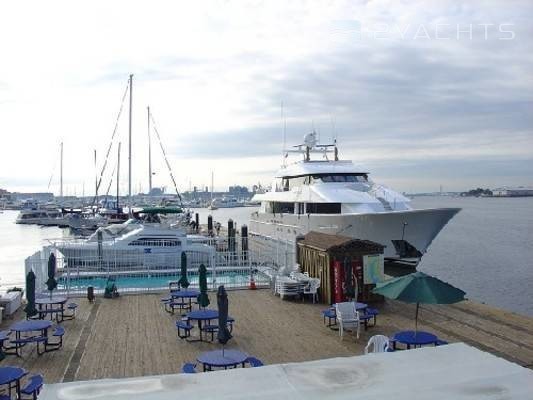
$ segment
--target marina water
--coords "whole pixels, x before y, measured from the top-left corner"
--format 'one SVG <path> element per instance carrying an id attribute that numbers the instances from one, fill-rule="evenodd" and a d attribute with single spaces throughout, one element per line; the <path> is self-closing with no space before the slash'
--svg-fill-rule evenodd
<path id="1" fill-rule="evenodd" d="M 424 257 L 418 269 L 438 277 L 466 291 L 470 299 L 522 314 L 533 316 L 533 212 L 533 198 L 484 198 L 436 196 L 414 197 L 412 204 L 414 208 L 459 207 L 463 210 L 456 215 L 437 237 Z M 58 239 L 69 233 L 56 227 L 42 227 L 30 225 L 18 225 L 14 223 L 18 211 L 6 211 L 0 214 L 0 284 L 2 288 L 24 285 L 24 259 L 45 244 L 47 239 Z M 215 220 L 225 226 L 228 219 L 232 218 L 238 226 L 248 223 L 250 213 L 256 209 L 249 207 L 212 210 L 198 209 L 201 224 L 207 223 L 207 215 L 212 214 Z"/>

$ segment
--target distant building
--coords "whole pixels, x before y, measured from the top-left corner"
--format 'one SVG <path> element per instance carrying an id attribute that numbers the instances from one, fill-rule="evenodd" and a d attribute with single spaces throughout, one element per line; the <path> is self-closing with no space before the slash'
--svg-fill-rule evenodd
<path id="1" fill-rule="evenodd" d="M 41 202 L 49 202 L 54 200 L 54 194 L 50 192 L 46 192 L 24 193 L 20 193 L 16 192 L 18 193 L 12 193 L 12 195 L 17 201 L 32 200 L 38 201 Z"/>
<path id="2" fill-rule="evenodd" d="M 165 193 L 164 188 L 160 188 L 156 187 L 151 189 L 148 195 L 151 196 L 161 196 Z"/>
<path id="3" fill-rule="evenodd" d="M 249 191 L 247 187 L 236 185 L 234 186 L 230 186 L 228 191 L 229 195 L 235 196 L 238 197 L 246 197 L 249 195 Z"/>
<path id="4" fill-rule="evenodd" d="M 531 188 L 517 187 L 519 188 L 500 188 L 492 190 L 494 198 L 495 197 L 526 197 L 533 196 L 533 189 Z"/>

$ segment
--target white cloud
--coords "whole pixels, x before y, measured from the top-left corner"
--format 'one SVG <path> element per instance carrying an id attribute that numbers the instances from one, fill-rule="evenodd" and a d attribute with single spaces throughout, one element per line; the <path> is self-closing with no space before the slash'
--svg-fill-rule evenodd
<path id="1" fill-rule="evenodd" d="M 340 136 L 346 147 L 344 153 L 383 168 L 394 171 L 394 163 L 422 162 L 428 157 L 445 161 L 461 159 L 532 159 L 530 106 L 533 84 L 530 18 L 533 14 L 529 2 L 477 2 L 460 5 L 451 1 L 435 2 L 430 8 L 422 1 L 405 4 L 393 1 L 351 2 L 347 1 L 235 2 L 106 2 L 85 2 L 9 2 L 0 5 L 0 130 L 4 151 L 0 163 L 0 188 L 45 190 L 58 154 L 59 141 L 65 141 L 65 181 L 80 194 L 83 181 L 87 192 L 94 182 L 93 149 L 97 148 L 101 167 L 129 72 L 134 75 L 133 184 L 147 186 L 146 104 L 151 106 L 181 188 L 208 182 L 211 169 L 217 170 L 217 186 L 263 181 L 279 162 L 280 131 L 279 103 L 284 100 L 290 140 L 296 140 L 314 124 L 327 135 L 334 116 Z M 474 25 L 473 40 L 436 40 L 435 24 L 448 24 L 443 31 L 453 37 L 458 26 Z M 170 186 L 157 145 L 153 143 L 156 184 Z M 503 23 L 511 23 L 516 39 L 504 42 L 495 27 Z M 127 142 L 127 125 L 123 117 L 118 133 L 125 149 Z M 417 186 L 415 174 L 401 181 L 401 186 Z M 422 24 L 431 39 L 413 38 Z M 494 24 L 486 41 L 479 24 Z M 378 38 L 375 33 L 386 25 L 391 38 Z M 126 182 L 126 155 L 123 151 L 122 182 Z M 527 178 L 512 168 L 517 182 Z"/>

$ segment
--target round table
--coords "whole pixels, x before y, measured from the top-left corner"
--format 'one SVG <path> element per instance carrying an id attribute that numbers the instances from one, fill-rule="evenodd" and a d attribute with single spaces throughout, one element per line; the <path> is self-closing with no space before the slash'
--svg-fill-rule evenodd
<path id="1" fill-rule="evenodd" d="M 48 320 L 21 320 L 13 324 L 8 328 L 15 333 L 15 340 L 11 342 L 16 346 L 12 346 L 7 349 L 15 349 L 15 354 L 20 357 L 19 350 L 27 344 L 31 342 L 36 343 L 38 355 L 43 354 L 39 352 L 39 340 L 45 342 L 45 352 L 46 350 L 46 345 L 48 338 L 47 330 L 52 326 L 52 322 Z M 40 336 L 31 335 L 31 336 L 22 338 L 20 333 L 34 332 L 38 331 L 40 332 Z M 33 339 L 30 341 L 26 340 L 28 339 Z"/>
<path id="2" fill-rule="evenodd" d="M 172 299 L 183 299 L 177 303 L 180 310 L 185 310 L 192 311 L 192 299 L 197 297 L 201 293 L 197 290 L 191 289 L 185 289 L 183 290 L 174 290 L 170 291 L 170 295 Z M 189 304 L 185 303 L 185 299 L 188 299 L 188 303 Z M 174 311 L 173 307 L 171 311 Z"/>
<path id="3" fill-rule="evenodd" d="M 12 331 L 20 333 L 21 332 L 39 331 L 46 330 L 52 326 L 52 322 L 47 320 L 22 320 L 12 324 L 9 329 Z"/>
<path id="4" fill-rule="evenodd" d="M 192 298 L 196 297 L 201 293 L 197 290 L 192 289 L 190 289 L 185 290 L 172 290 L 170 293 L 171 297 L 184 298 Z"/>
<path id="5" fill-rule="evenodd" d="M 411 345 L 415 347 L 437 343 L 438 337 L 431 333 L 423 331 L 403 331 L 395 333 L 393 340 L 407 345 L 407 349 L 410 349 Z"/>
<path id="6" fill-rule="evenodd" d="M 198 326 L 200 338 L 199 340 L 203 342 L 202 329 L 202 322 L 211 320 L 218 319 L 218 314 L 219 316 L 218 310 L 208 309 L 201 309 L 199 310 L 192 311 L 186 314 L 187 318 L 190 320 L 194 320 L 198 321 Z M 189 341 L 194 341 L 193 339 Z"/>
<path id="7" fill-rule="evenodd" d="M 48 296 L 44 296 L 35 299 L 35 303 L 38 304 L 42 305 L 59 304 L 64 304 L 68 301 L 67 297 L 63 296 L 52 296 L 51 298 Z"/>
<path id="8" fill-rule="evenodd" d="M 56 314 L 56 321 L 60 322 L 64 320 L 64 304 L 68 301 L 67 297 L 63 296 L 44 296 L 35 299 L 35 303 L 39 309 L 39 318 L 42 319 L 46 313 L 50 312 L 51 318 L 52 320 L 54 314 Z M 60 309 L 56 309 L 48 306 L 53 306 L 55 305 L 60 305 Z"/>
<path id="9" fill-rule="evenodd" d="M 226 369 L 229 367 L 234 367 L 240 364 L 244 367 L 244 365 L 248 357 L 247 354 L 238 350 L 227 349 L 225 350 L 217 350 L 203 353 L 198 356 L 197 361 L 203 365 L 203 371 L 209 370 L 213 367 Z"/>
<path id="10" fill-rule="evenodd" d="M 356 305 L 355 306 L 356 311 L 361 311 L 369 307 L 368 306 L 366 303 L 356 302 L 352 302 Z M 335 303 L 333 303 L 331 308 L 334 310 L 335 310 Z"/>
<path id="11" fill-rule="evenodd" d="M 0 386 L 9 385 L 9 395 L 11 398 L 12 383 L 15 383 L 15 387 L 17 394 L 17 398 L 20 398 L 20 379 L 26 375 L 27 373 L 23 368 L 7 366 L 5 367 L 0 367 Z"/>
<path id="12" fill-rule="evenodd" d="M 187 313 L 187 317 L 192 320 L 196 320 L 201 321 L 217 319 L 219 314 L 218 310 L 208 309 L 200 309 L 202 310 L 197 310 Z"/>

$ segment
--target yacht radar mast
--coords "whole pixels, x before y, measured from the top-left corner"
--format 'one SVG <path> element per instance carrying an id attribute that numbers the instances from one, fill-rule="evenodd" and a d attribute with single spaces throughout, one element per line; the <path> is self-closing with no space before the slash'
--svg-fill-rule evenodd
<path id="1" fill-rule="evenodd" d="M 334 153 L 334 161 L 339 161 L 338 156 L 338 151 L 336 139 L 334 139 L 332 144 L 318 144 L 317 134 L 314 130 L 304 136 L 303 143 L 298 145 L 293 146 L 293 149 L 289 149 L 285 150 L 285 154 L 292 153 L 298 153 L 304 155 L 304 161 L 307 162 L 311 161 L 310 154 L 313 153 L 323 154 L 326 158 L 328 153 Z"/>

